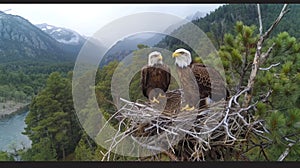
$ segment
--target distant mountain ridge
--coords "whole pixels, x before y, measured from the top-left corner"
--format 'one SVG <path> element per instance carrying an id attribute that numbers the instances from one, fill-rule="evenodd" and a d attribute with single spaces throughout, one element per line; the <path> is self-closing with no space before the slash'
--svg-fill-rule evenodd
<path id="1" fill-rule="evenodd" d="M 206 13 L 198 11 L 197 12 L 186 17 L 186 19 L 191 21 L 194 20 L 202 18 L 206 16 Z"/>
<path id="2" fill-rule="evenodd" d="M 133 51 L 138 49 L 137 46 L 139 44 L 148 45 L 146 46 L 152 47 L 157 43 L 162 40 L 165 36 L 164 34 L 146 33 L 139 33 L 125 38 L 116 42 L 105 55 L 103 59 L 100 64 L 100 66 L 102 66 L 107 64 L 110 62 L 115 60 L 120 61 L 123 59 Z"/>
<path id="3" fill-rule="evenodd" d="M 45 61 L 67 61 L 74 60 L 76 54 L 67 50 L 64 46 L 52 37 L 38 28 L 27 20 L 20 16 L 8 14 L 0 11 L 0 63 L 16 61 L 24 60 Z"/>

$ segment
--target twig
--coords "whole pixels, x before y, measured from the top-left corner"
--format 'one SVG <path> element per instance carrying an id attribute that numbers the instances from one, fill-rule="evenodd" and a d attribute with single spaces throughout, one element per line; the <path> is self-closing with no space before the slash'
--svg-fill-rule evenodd
<path id="1" fill-rule="evenodd" d="M 164 150 L 160 147 L 150 146 L 146 144 L 142 143 L 133 136 L 131 134 L 131 138 L 137 143 L 142 146 L 147 148 L 148 149 L 158 151 L 162 151 Z"/>
<path id="2" fill-rule="evenodd" d="M 269 56 L 273 49 L 275 45 L 275 43 L 273 43 L 271 47 L 267 50 L 267 52 L 262 54 L 261 59 L 261 63 L 263 63 Z"/>
<path id="3" fill-rule="evenodd" d="M 286 137 L 284 137 L 285 140 L 291 143 L 296 143 L 297 141 L 290 139 Z"/>
<path id="4" fill-rule="evenodd" d="M 269 36 L 272 31 L 279 23 L 283 17 L 288 11 L 289 13 L 289 9 L 287 9 L 287 6 L 289 5 L 285 4 L 284 5 L 278 17 L 277 18 L 267 31 L 267 33 L 266 31 L 262 38 L 263 38 L 264 41 L 268 36 Z"/>
<path id="5" fill-rule="evenodd" d="M 145 105 L 138 103 L 134 103 L 122 98 L 120 98 L 120 100 L 126 103 L 130 104 L 134 104 L 141 107 L 147 107 Z"/>
<path id="6" fill-rule="evenodd" d="M 269 159 L 266 154 L 264 150 L 263 144 L 261 143 L 260 145 L 261 151 L 263 154 L 266 160 L 269 161 Z"/>
<path id="7" fill-rule="evenodd" d="M 259 70 L 261 70 L 265 71 L 269 70 L 273 67 L 275 67 L 281 64 L 279 63 L 275 63 L 277 64 L 273 64 L 266 68 L 259 68 Z"/>
<path id="8" fill-rule="evenodd" d="M 272 94 L 273 90 L 269 90 L 265 97 L 261 100 L 263 102 L 267 102 L 270 95 Z"/>
<path id="9" fill-rule="evenodd" d="M 167 154 L 166 155 L 173 161 L 178 161 L 179 159 L 173 154 L 165 150 L 161 153 Z"/>
<path id="10" fill-rule="evenodd" d="M 239 98 L 241 94 L 245 93 L 245 92 L 249 91 L 249 88 L 245 88 L 245 89 L 236 95 L 234 95 L 234 103 L 239 106 L 239 103 L 237 102 L 237 98 Z"/>
<path id="11" fill-rule="evenodd" d="M 289 143 L 287 148 L 286 149 L 280 156 L 278 159 L 278 161 L 282 161 L 286 158 L 290 151 L 290 149 L 297 143 Z"/>
<path id="12" fill-rule="evenodd" d="M 257 4 L 257 8 L 258 14 L 259 23 L 260 27 L 259 28 L 260 36 L 262 36 L 263 27 L 262 24 L 261 13 L 260 6 L 261 5 Z"/>

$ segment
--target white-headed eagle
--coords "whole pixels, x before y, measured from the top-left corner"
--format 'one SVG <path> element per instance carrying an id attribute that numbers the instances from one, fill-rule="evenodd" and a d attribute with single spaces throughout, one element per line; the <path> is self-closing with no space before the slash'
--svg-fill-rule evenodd
<path id="1" fill-rule="evenodd" d="M 141 73 L 141 83 L 143 94 L 146 97 L 152 102 L 150 103 L 160 103 L 159 98 L 160 97 L 166 97 L 165 93 L 168 89 L 170 82 L 171 77 L 170 70 L 170 69 L 167 65 L 163 64 L 163 58 L 160 52 L 156 51 L 152 52 L 148 55 L 148 65 L 146 65 L 142 68 Z"/>
<path id="2" fill-rule="evenodd" d="M 192 63 L 192 59 L 191 54 L 188 50 L 181 48 L 175 51 L 172 55 L 173 58 L 175 58 L 175 62 L 182 87 L 184 93 L 183 97 L 185 101 L 182 110 L 190 111 L 195 109 L 198 104 L 200 108 L 206 105 L 212 101 L 218 101 L 224 98 L 226 99 L 229 95 L 229 93 L 226 87 L 225 82 L 219 72 L 212 68 L 200 63 Z M 197 96 L 196 91 L 200 94 Z M 194 75 L 188 75 L 192 73 Z"/>

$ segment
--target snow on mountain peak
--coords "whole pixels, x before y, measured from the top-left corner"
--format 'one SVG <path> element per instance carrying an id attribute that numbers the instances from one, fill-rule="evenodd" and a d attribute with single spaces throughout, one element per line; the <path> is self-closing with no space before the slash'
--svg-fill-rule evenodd
<path id="1" fill-rule="evenodd" d="M 48 26 L 47 24 L 46 29 L 53 29 L 53 27 L 49 25 Z"/>
<path id="2" fill-rule="evenodd" d="M 78 33 L 72 30 L 66 28 L 58 27 L 50 25 L 44 23 L 42 24 L 35 25 L 40 29 L 48 34 L 58 41 L 58 42 L 71 45 L 80 45 L 84 43 L 86 39 L 83 37 Z"/>

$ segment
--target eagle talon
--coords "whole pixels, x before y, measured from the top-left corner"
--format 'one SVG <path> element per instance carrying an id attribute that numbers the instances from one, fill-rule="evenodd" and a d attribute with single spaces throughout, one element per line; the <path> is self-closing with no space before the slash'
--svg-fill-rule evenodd
<path id="1" fill-rule="evenodd" d="M 189 107 L 188 103 L 186 106 L 181 109 L 181 111 L 191 111 L 195 109 L 195 107 L 194 106 L 190 107 Z"/>
<path id="2" fill-rule="evenodd" d="M 158 96 L 158 97 L 162 97 L 165 98 L 166 96 L 161 94 L 160 92 Z"/>
<path id="3" fill-rule="evenodd" d="M 159 100 L 158 100 L 154 97 L 152 98 L 154 99 L 149 101 L 152 103 L 160 103 Z"/>

